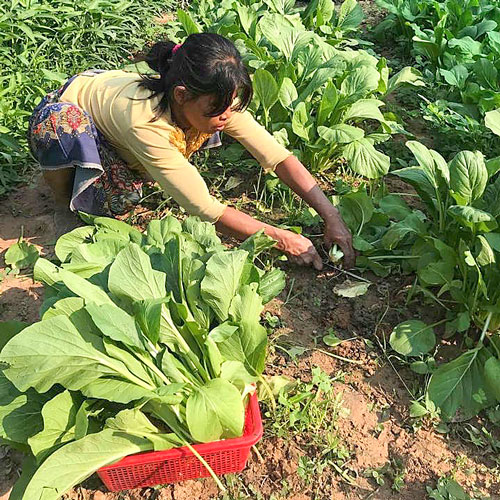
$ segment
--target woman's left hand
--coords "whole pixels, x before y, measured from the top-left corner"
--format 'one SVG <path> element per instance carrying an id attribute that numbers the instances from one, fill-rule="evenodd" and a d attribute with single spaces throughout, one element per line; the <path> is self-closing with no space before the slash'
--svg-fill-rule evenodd
<path id="1" fill-rule="evenodd" d="M 353 268 L 355 264 L 356 256 L 352 241 L 352 236 L 339 213 L 337 213 L 325 219 L 324 240 L 325 244 L 328 250 L 334 243 L 338 244 L 344 254 L 344 267 L 348 269 Z"/>
<path id="2" fill-rule="evenodd" d="M 289 156 L 276 167 L 275 171 L 279 178 L 286 184 L 305 201 L 318 212 L 325 222 L 324 241 L 329 250 L 334 242 L 339 245 L 344 254 L 344 264 L 346 268 L 354 268 L 356 255 L 352 243 L 352 236 L 349 230 L 345 224 L 337 208 L 335 208 L 323 192 L 314 179 L 304 166 L 295 156 Z"/>

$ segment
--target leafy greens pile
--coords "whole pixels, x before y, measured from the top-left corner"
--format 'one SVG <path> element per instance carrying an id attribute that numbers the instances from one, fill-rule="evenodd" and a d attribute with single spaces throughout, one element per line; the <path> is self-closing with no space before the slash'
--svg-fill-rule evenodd
<path id="1" fill-rule="evenodd" d="M 45 259 L 39 259 L 34 267 L 35 277 L 46 285 L 46 298 L 41 309 L 41 321 L 29 326 L 14 322 L 4 324 L 0 344 L 0 438 L 30 453 L 30 458 L 12 494 L 11 499 L 54 500 L 100 467 L 135 452 L 167 448 L 240 436 L 243 432 L 246 396 L 262 376 L 266 358 L 267 330 L 259 323 L 263 304 L 278 294 L 284 286 L 284 273 L 277 269 L 264 271 L 253 263 L 260 252 L 273 246 L 274 241 L 258 232 L 236 249 L 229 250 L 221 244 L 213 226 L 191 216 L 182 223 L 171 217 L 150 222 L 144 234 L 120 221 L 97 217 L 91 225 L 75 229 L 58 240 L 55 251 L 62 264 L 57 266 Z"/>

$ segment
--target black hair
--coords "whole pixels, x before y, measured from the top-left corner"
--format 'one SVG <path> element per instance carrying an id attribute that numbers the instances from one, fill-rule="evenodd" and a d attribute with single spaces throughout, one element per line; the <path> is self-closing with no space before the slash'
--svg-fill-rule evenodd
<path id="1" fill-rule="evenodd" d="M 236 91 L 239 99 L 234 111 L 243 111 L 250 104 L 253 94 L 251 79 L 238 51 L 232 42 L 223 36 L 211 33 L 190 34 L 182 45 L 175 50 L 176 44 L 168 40 L 155 43 L 144 57 L 147 64 L 160 75 L 160 78 L 150 75 L 141 75 L 141 86 L 148 89 L 152 92 L 151 98 L 163 94 L 155 113 L 157 118 L 168 108 L 172 101 L 174 88 L 180 85 L 185 87 L 194 98 L 203 95 L 215 95 L 213 110 L 206 116 L 216 116 L 221 114 L 233 103 L 233 96 Z"/>

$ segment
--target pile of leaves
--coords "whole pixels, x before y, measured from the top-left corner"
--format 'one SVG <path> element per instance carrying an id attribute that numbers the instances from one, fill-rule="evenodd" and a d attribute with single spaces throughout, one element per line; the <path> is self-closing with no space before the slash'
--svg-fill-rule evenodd
<path id="1" fill-rule="evenodd" d="M 266 358 L 267 330 L 259 323 L 263 305 L 284 288 L 284 273 L 278 269 L 262 270 L 253 263 L 260 252 L 273 246 L 274 241 L 258 232 L 234 250 L 222 245 L 212 225 L 189 217 L 182 223 L 171 217 L 150 222 L 144 234 L 120 221 L 98 217 L 88 226 L 78 228 L 60 238 L 55 247 L 60 266 L 41 258 L 35 263 L 35 278 L 46 284 L 45 300 L 41 308 L 41 321 L 28 326 L 17 322 L 3 323 L 0 341 L 0 438 L 30 454 L 10 498 L 28 500 L 54 500 L 102 466 L 134 453 L 147 450 L 160 450 L 197 443 L 241 436 L 243 431 L 246 397 L 259 380 L 270 391 L 262 376 Z"/>
<path id="2" fill-rule="evenodd" d="M 420 73 L 408 66 L 391 78 L 385 59 L 378 59 L 364 50 L 355 50 L 351 47 L 359 42 L 348 37 L 359 28 L 364 13 L 356 0 L 345 0 L 337 11 L 333 0 L 311 1 L 307 7 L 296 5 L 295 0 L 235 1 L 196 0 L 190 3 L 190 12 L 178 10 L 178 22 L 169 26 L 169 36 L 181 40 L 190 34 L 205 31 L 216 32 L 233 40 L 253 74 L 254 98 L 251 109 L 258 120 L 272 132 L 278 141 L 289 149 L 313 171 L 323 171 L 332 167 L 339 158 L 344 158 L 353 172 L 373 180 L 387 173 L 391 160 L 374 146 L 404 130 L 392 113 L 383 114 L 380 109 L 385 103 L 380 100 L 402 85 L 421 86 Z"/>

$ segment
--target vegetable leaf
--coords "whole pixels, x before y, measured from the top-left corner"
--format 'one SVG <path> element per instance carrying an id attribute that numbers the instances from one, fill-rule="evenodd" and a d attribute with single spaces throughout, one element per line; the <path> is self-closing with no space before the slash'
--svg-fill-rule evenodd
<path id="1" fill-rule="evenodd" d="M 419 320 L 408 320 L 397 325 L 391 334 L 390 339 L 390 344 L 393 349 L 404 356 L 419 356 L 427 353 L 435 347 L 436 340 L 433 328 L 427 325 L 423 322 Z"/>
<path id="2" fill-rule="evenodd" d="M 216 378 L 193 392 L 186 403 L 186 418 L 190 432 L 197 441 L 206 442 L 217 440 L 223 437 L 233 437 L 240 436 L 243 430 L 244 418 L 244 408 L 240 393 L 236 387 L 228 381 Z"/>
<path id="3" fill-rule="evenodd" d="M 468 351 L 451 361 L 440 366 L 433 374 L 430 381 L 428 391 L 428 397 L 441 411 L 442 418 L 446 420 L 465 420 L 475 415 L 482 409 L 492 403 L 491 398 L 484 389 L 486 384 L 483 367 L 490 356 L 485 348 L 477 348 Z"/>
<path id="4" fill-rule="evenodd" d="M 23 498 L 29 498 L 35 500 L 58 500 L 61 495 L 88 477 L 99 468 L 114 462 L 128 455 L 153 449 L 153 445 L 148 439 L 127 434 L 123 432 L 110 429 L 106 429 L 100 432 L 88 435 L 77 441 L 71 442 L 60 448 L 48 457 L 33 475 L 25 490 Z"/>
<path id="5" fill-rule="evenodd" d="M 228 317 L 229 308 L 232 300 L 239 286 L 244 264 L 249 253 L 242 250 L 234 250 L 232 251 L 217 253 L 210 258 L 206 265 L 206 273 L 201 283 L 201 293 L 203 298 L 212 308 L 221 322 L 225 321 Z"/>

